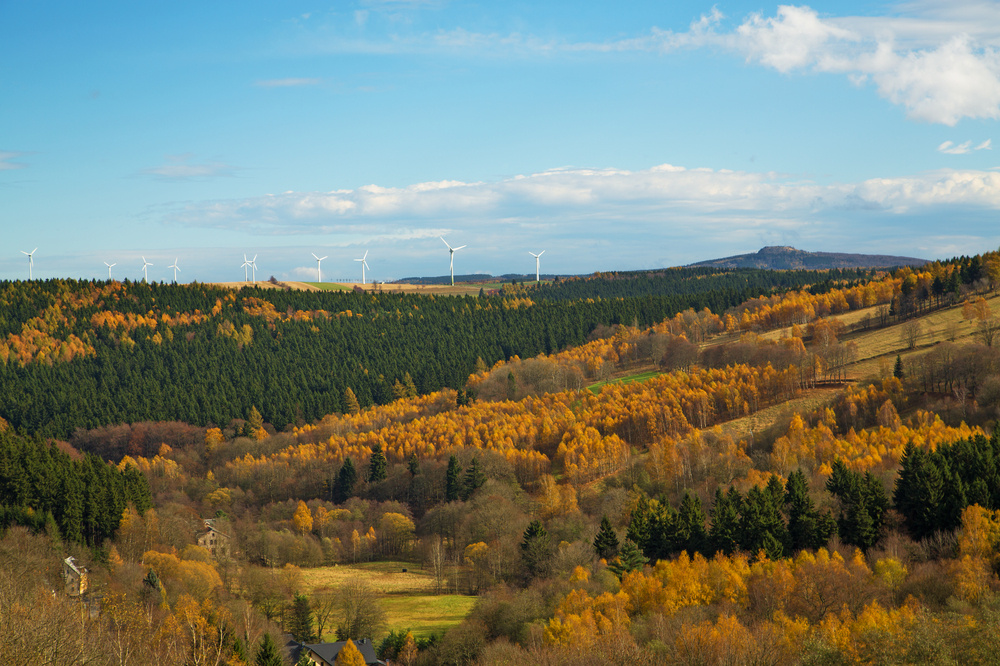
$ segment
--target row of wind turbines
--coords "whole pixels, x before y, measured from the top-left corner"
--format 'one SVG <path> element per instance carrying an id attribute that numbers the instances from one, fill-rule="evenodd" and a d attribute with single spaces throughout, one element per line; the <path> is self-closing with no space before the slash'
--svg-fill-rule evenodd
<path id="1" fill-rule="evenodd" d="M 245 273 L 245 282 L 250 282 L 252 272 L 252 281 L 256 284 L 256 253 L 251 260 L 244 253 L 244 261 L 242 265 Z M 454 253 L 469 246 L 453 247 L 441 236 L 442 242 L 449 248 L 450 268 L 450 282 L 454 287 Z M 361 263 L 362 273 L 362 285 L 366 284 L 366 270 L 371 270 L 366 261 L 369 251 L 365 251 L 363 258 L 353 260 Z M 536 282 L 540 281 L 540 257 L 546 251 L 544 250 L 537 254 L 529 251 L 528 253 L 536 258 Z M 322 282 L 321 264 L 328 256 L 319 257 L 314 253 L 310 253 L 317 260 L 317 282 Z M 38 249 L 37 247 L 30 252 L 20 251 L 28 257 L 29 271 L 29 280 L 32 280 L 33 255 Z M 148 267 L 155 265 L 148 261 L 142 256 L 143 264 L 141 269 L 143 273 L 143 280 L 148 282 Z M 175 262 L 167 267 L 173 269 L 173 282 L 177 283 L 177 272 L 182 272 L 178 265 L 179 258 L 175 258 Z M 108 267 L 108 279 L 112 280 L 112 269 L 117 263 L 102 262 Z"/>

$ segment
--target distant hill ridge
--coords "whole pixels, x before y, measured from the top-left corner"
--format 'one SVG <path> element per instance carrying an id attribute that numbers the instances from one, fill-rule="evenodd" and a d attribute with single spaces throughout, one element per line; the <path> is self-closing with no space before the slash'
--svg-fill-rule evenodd
<path id="1" fill-rule="evenodd" d="M 903 266 L 921 266 L 930 262 L 925 259 L 910 257 L 887 255 L 873 255 L 853 253 L 813 252 L 800 250 L 789 246 L 767 246 L 756 252 L 690 264 L 691 267 L 746 268 L 773 269 L 808 269 L 823 270 L 845 268 L 885 268 Z"/>

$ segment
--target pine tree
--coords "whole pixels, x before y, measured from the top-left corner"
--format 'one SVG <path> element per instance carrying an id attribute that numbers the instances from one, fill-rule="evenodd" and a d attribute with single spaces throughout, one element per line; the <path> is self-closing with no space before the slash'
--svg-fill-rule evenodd
<path id="1" fill-rule="evenodd" d="M 597 556 L 609 562 L 619 555 L 619 539 L 610 522 L 605 514 L 602 518 L 599 530 L 594 540 L 593 546 Z"/>
<path id="2" fill-rule="evenodd" d="M 705 525 L 705 517 L 699 497 L 686 492 L 679 510 L 677 520 L 679 542 L 678 546 L 692 555 L 696 553 L 705 553 L 708 546 L 708 540 Z"/>
<path id="3" fill-rule="evenodd" d="M 316 637 L 313 631 L 313 618 L 308 598 L 302 594 L 298 594 L 294 597 L 287 619 L 287 631 L 291 633 L 295 640 L 301 643 L 310 643 L 315 642 Z"/>
<path id="4" fill-rule="evenodd" d="M 446 501 L 455 501 L 459 499 L 461 491 L 459 478 L 461 469 L 458 459 L 455 455 L 451 455 L 449 459 L 446 475 L 446 480 L 445 497 Z"/>
<path id="5" fill-rule="evenodd" d="M 530 580 L 537 577 L 543 577 L 548 574 L 551 552 L 549 535 L 542 525 L 540 521 L 536 519 L 531 522 L 524 533 L 522 543 L 520 544 L 522 560 L 525 568 L 526 578 Z"/>
<path id="6" fill-rule="evenodd" d="M 648 560 L 636 544 L 627 538 L 622 545 L 620 555 L 608 565 L 608 569 L 610 570 L 621 580 L 626 572 L 639 570 L 646 564 Z"/>
<path id="7" fill-rule="evenodd" d="M 243 641 L 239 636 L 236 636 L 233 641 L 232 650 L 232 656 L 241 664 L 248 664 L 249 660 L 247 656 Z"/>
<path id="8" fill-rule="evenodd" d="M 740 494 L 734 487 L 730 487 L 728 493 L 723 493 L 720 487 L 716 489 L 715 500 L 710 513 L 712 522 L 709 532 L 709 537 L 710 550 L 730 555 L 739 549 L 738 535 L 739 521 L 742 508 L 742 498 Z"/>
<path id="9" fill-rule="evenodd" d="M 420 468 L 419 461 L 415 453 L 411 455 L 411 456 L 408 462 L 408 470 L 411 475 L 411 477 L 415 477 L 420 472 Z"/>
<path id="10" fill-rule="evenodd" d="M 893 376 L 898 379 L 902 380 L 905 376 L 903 364 L 901 358 L 901 356 L 897 354 L 894 367 Z"/>
<path id="11" fill-rule="evenodd" d="M 472 457 L 470 466 L 467 468 L 463 484 L 463 499 L 467 500 L 479 488 L 486 482 L 486 476 L 480 466 L 476 457 Z"/>
<path id="12" fill-rule="evenodd" d="M 381 444 L 377 443 L 372 446 L 372 452 L 370 458 L 368 480 L 369 483 L 376 483 L 385 479 L 387 475 L 387 462 L 382 450 Z"/>
<path id="13" fill-rule="evenodd" d="M 803 549 L 815 550 L 826 545 L 829 539 L 836 530 L 836 524 L 829 512 L 821 514 L 816 508 L 808 492 L 808 485 L 804 474 L 800 469 L 789 474 L 786 484 L 785 502 L 788 519 L 788 550 L 793 553 Z"/>
<path id="14" fill-rule="evenodd" d="M 335 484 L 333 501 L 338 504 L 346 501 L 353 494 L 354 486 L 357 480 L 357 474 L 351 457 L 346 457 L 341 467 Z"/>
<path id="15" fill-rule="evenodd" d="M 259 643 L 254 662 L 255 666 L 283 666 L 283 661 L 279 651 L 273 639 L 269 633 L 264 633 L 260 643 Z"/>

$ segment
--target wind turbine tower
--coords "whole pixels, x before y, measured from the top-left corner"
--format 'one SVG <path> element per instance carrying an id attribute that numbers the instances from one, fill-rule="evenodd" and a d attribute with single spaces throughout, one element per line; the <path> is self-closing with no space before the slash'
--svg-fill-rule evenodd
<path id="1" fill-rule="evenodd" d="M 245 270 L 245 282 L 249 282 L 249 267 L 251 262 L 247 258 L 245 253 L 244 255 L 244 261 L 242 265 Z"/>
<path id="2" fill-rule="evenodd" d="M 257 257 L 256 253 L 254 257 L 250 262 L 250 265 L 252 273 L 252 278 L 254 285 L 256 282 L 256 266 L 255 262 Z"/>
<path id="3" fill-rule="evenodd" d="M 147 270 L 148 266 L 152 266 L 153 264 L 145 260 L 144 256 L 142 257 L 143 261 L 143 265 L 142 269 L 144 274 L 144 281 L 148 283 L 148 277 Z"/>
<path id="4" fill-rule="evenodd" d="M 321 261 L 329 257 L 319 257 L 313 253 L 311 253 L 313 257 L 317 260 L 317 282 L 322 283 L 321 274 Z"/>
<path id="5" fill-rule="evenodd" d="M 441 237 L 442 242 L 449 248 L 450 254 L 450 265 L 451 285 L 454 286 L 454 253 L 457 251 L 467 247 L 467 245 L 460 246 L 455 248 L 453 248 Z"/>
<path id="6" fill-rule="evenodd" d="M 111 269 L 117 264 L 115 263 L 108 264 L 107 262 L 104 262 L 105 264 L 108 268 L 108 276 L 109 282 L 112 278 Z"/>
<path id="7" fill-rule="evenodd" d="M 175 263 L 167 267 L 174 269 L 174 280 L 173 280 L 176 285 L 177 281 L 177 274 L 181 269 L 177 266 L 177 262 L 178 260 L 179 259 L 175 258 Z"/>
<path id="8" fill-rule="evenodd" d="M 37 251 L 37 247 L 30 252 L 20 251 L 28 257 L 29 265 L 29 280 L 33 279 L 32 278 L 33 254 Z"/>
<path id="9" fill-rule="evenodd" d="M 539 263 L 540 257 L 545 251 L 544 249 L 541 253 L 535 254 L 529 251 L 529 253 L 536 258 L 536 283 L 540 282 L 539 275 Z"/>
<path id="10" fill-rule="evenodd" d="M 362 263 L 362 284 L 364 285 L 366 284 L 365 269 L 369 268 L 366 262 L 366 259 L 368 252 L 366 249 L 365 255 L 360 259 L 354 259 Z"/>

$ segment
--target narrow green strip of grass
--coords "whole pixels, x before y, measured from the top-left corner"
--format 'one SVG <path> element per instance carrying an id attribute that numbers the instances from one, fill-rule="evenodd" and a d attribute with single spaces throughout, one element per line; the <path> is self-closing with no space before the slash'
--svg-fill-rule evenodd
<path id="1" fill-rule="evenodd" d="M 628 384 L 636 382 L 642 382 L 657 376 L 662 373 L 656 371 L 645 372 L 615 379 L 601 381 L 587 387 L 592 393 L 596 394 L 600 392 L 601 388 L 608 384 Z"/>

